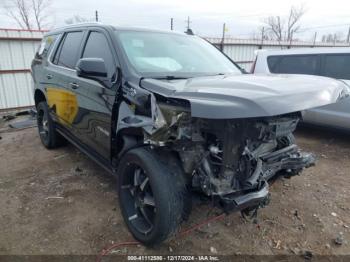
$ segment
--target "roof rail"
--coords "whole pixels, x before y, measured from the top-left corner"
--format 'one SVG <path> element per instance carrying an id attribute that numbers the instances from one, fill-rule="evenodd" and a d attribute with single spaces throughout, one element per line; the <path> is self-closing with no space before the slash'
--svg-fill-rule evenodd
<path id="1" fill-rule="evenodd" d="M 92 25 L 90 26 L 95 25 L 106 25 L 100 22 L 81 22 L 79 23 L 69 24 L 59 27 L 53 29 L 50 31 L 62 30 L 62 29 L 78 27 L 78 26 L 82 26 L 86 25 L 87 26 Z"/>

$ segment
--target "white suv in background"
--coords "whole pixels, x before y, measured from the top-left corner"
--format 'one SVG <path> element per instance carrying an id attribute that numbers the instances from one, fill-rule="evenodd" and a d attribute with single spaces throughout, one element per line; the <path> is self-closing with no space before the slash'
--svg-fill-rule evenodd
<path id="1" fill-rule="evenodd" d="M 305 74 L 329 77 L 338 79 L 346 83 L 350 86 L 350 48 L 345 47 L 343 48 L 300 48 L 284 50 L 258 50 L 256 59 L 250 72 L 256 74 L 262 73 L 279 74 Z M 305 111 L 304 122 L 319 125 L 333 127 L 350 130 L 350 96 L 337 103 Z"/>

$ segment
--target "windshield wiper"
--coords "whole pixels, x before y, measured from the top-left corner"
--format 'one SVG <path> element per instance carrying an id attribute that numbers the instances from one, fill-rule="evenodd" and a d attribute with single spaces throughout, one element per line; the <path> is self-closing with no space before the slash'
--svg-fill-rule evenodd
<path id="1" fill-rule="evenodd" d="M 152 78 L 161 80 L 163 79 L 166 80 L 172 80 L 183 79 L 187 79 L 190 77 L 179 76 L 167 75 L 169 76 L 154 77 Z"/>
<path id="2" fill-rule="evenodd" d="M 207 76 L 222 76 L 227 74 L 224 73 L 218 73 L 209 75 Z"/>

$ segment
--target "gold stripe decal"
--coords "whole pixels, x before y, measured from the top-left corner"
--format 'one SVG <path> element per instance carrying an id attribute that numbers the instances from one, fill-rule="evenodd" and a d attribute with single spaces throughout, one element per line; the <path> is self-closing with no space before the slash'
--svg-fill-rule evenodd
<path id="1" fill-rule="evenodd" d="M 47 87 L 47 96 L 49 108 L 53 108 L 55 111 L 60 121 L 69 122 L 67 123 L 72 124 L 77 114 L 78 110 L 78 105 L 76 95 L 72 92 L 62 89 L 57 88 Z"/>

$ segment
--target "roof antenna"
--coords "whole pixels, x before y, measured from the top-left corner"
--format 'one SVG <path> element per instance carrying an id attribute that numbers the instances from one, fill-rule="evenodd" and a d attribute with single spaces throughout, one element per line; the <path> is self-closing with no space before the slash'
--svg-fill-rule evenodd
<path id="1" fill-rule="evenodd" d="M 193 31 L 191 31 L 193 30 L 189 28 L 184 32 L 188 35 L 194 35 Z"/>
<path id="2" fill-rule="evenodd" d="M 187 27 L 187 30 L 183 33 L 186 33 L 188 35 L 194 35 L 193 31 L 192 30 L 191 28 L 190 30 L 190 24 L 192 23 L 189 16 L 188 17 L 186 21 L 187 25 L 186 29 Z"/>

